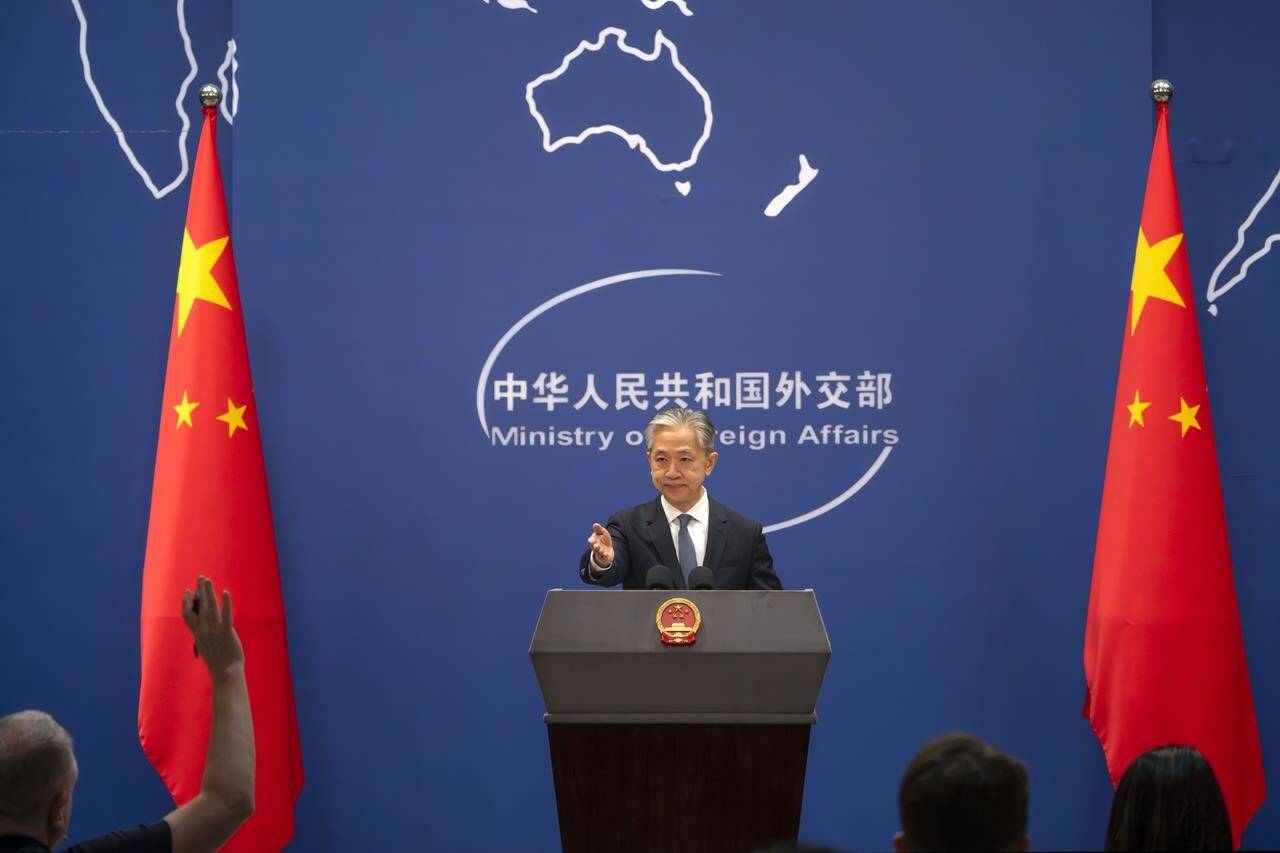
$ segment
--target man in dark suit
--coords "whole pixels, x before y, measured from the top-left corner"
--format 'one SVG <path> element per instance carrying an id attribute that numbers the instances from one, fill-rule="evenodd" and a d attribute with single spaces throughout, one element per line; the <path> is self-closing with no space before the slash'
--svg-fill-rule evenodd
<path id="1" fill-rule="evenodd" d="M 676 407 L 656 414 L 645 429 L 647 450 L 653 484 L 660 494 L 656 500 L 614 513 L 603 526 L 596 522 L 580 564 L 580 577 L 586 583 L 603 586 L 623 585 L 627 589 L 645 589 L 647 572 L 656 564 L 670 568 L 675 588 L 686 589 L 692 569 L 701 565 L 711 572 L 717 589 L 781 589 L 762 530 L 762 525 L 709 498 L 703 483 L 717 462 L 714 427 L 704 413 Z"/>

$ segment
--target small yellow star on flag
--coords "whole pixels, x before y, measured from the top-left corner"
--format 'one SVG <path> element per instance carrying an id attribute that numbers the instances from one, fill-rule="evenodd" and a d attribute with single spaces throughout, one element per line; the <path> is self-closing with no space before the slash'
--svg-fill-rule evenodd
<path id="1" fill-rule="evenodd" d="M 1131 428 L 1135 423 L 1141 427 L 1146 427 L 1143 418 L 1143 413 L 1152 403 L 1140 401 L 1138 389 L 1135 392 L 1133 402 L 1125 406 L 1130 413 L 1129 427 Z"/>
<path id="2" fill-rule="evenodd" d="M 232 437 L 237 429 L 248 430 L 244 420 L 244 413 L 247 408 L 247 404 L 242 406 L 236 407 L 230 397 L 227 400 L 227 412 L 217 417 L 216 420 L 224 422 L 228 425 L 228 437 Z"/>
<path id="3" fill-rule="evenodd" d="M 1166 266 L 1181 242 L 1183 235 L 1179 233 L 1160 241 L 1153 246 L 1149 245 L 1145 234 L 1140 227 L 1131 283 L 1132 299 L 1131 324 L 1131 335 L 1135 332 L 1147 300 L 1154 298 L 1185 308 L 1183 300 L 1165 270 Z"/>
<path id="4" fill-rule="evenodd" d="M 1196 418 L 1200 405 L 1193 406 L 1189 406 L 1184 398 L 1180 397 L 1180 411 L 1168 417 L 1181 425 L 1181 437 L 1185 437 L 1189 429 L 1193 427 L 1198 430 L 1202 428 Z"/>
<path id="5" fill-rule="evenodd" d="M 230 237 L 223 237 L 196 247 L 188 231 L 184 231 L 182 249 L 177 283 L 178 303 L 178 335 L 181 336 L 195 301 L 200 300 L 207 301 L 229 310 L 231 306 L 211 272 L 227 245 Z"/>
<path id="6" fill-rule="evenodd" d="M 174 428 L 179 428 L 184 424 L 192 428 L 193 424 L 191 417 L 191 412 L 200 404 L 197 402 L 189 402 L 187 392 L 183 392 L 182 403 L 172 406 L 177 413 L 177 421 Z"/>

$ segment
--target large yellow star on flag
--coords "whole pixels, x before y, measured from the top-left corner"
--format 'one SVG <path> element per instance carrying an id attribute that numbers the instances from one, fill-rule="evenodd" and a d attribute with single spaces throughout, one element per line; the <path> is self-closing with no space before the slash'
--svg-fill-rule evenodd
<path id="1" fill-rule="evenodd" d="M 230 397 L 227 400 L 227 412 L 217 417 L 216 420 L 224 422 L 228 425 L 228 437 L 232 437 L 237 429 L 248 430 L 244 420 L 244 413 L 247 408 L 247 403 L 243 406 L 236 407 Z"/>
<path id="2" fill-rule="evenodd" d="M 1125 405 L 1130 413 L 1129 427 L 1131 428 L 1135 423 L 1141 427 L 1146 427 L 1143 418 L 1143 413 L 1152 403 L 1140 401 L 1139 393 L 1136 389 L 1132 404 Z"/>
<path id="3" fill-rule="evenodd" d="M 177 283 L 178 303 L 178 336 L 182 333 L 195 300 L 207 301 L 230 310 L 230 305 L 211 271 L 225 249 L 229 236 L 214 240 L 196 247 L 188 231 L 184 231 L 181 257 Z"/>
<path id="4" fill-rule="evenodd" d="M 1131 322 L 1131 336 L 1135 331 L 1148 298 L 1158 299 L 1186 308 L 1183 300 L 1164 269 L 1181 242 L 1183 235 L 1179 233 L 1160 241 L 1153 246 L 1149 245 L 1144 232 L 1140 227 L 1131 284 L 1132 299 Z"/>
<path id="5" fill-rule="evenodd" d="M 192 428 L 193 424 L 191 417 L 191 412 L 200 404 L 197 402 L 189 402 L 187 392 L 184 391 L 181 403 L 173 406 L 178 416 L 175 428 L 179 428 L 184 424 Z"/>
<path id="6" fill-rule="evenodd" d="M 1189 406 L 1184 398 L 1180 397 L 1180 411 L 1168 417 L 1181 425 L 1181 437 L 1185 437 L 1189 429 L 1193 427 L 1198 430 L 1201 428 L 1196 418 L 1200 405 L 1193 406 Z"/>

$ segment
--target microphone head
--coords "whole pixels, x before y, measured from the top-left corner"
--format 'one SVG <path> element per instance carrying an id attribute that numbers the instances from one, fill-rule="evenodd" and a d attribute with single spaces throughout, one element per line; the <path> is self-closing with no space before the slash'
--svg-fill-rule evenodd
<path id="1" fill-rule="evenodd" d="M 670 590 L 674 588 L 674 576 L 671 570 L 662 564 L 658 564 L 651 567 L 646 574 L 645 588 L 649 590 Z"/>
<path id="2" fill-rule="evenodd" d="M 698 566 L 691 571 L 688 578 L 688 586 L 690 590 L 715 590 L 714 576 L 710 570 L 702 566 Z"/>

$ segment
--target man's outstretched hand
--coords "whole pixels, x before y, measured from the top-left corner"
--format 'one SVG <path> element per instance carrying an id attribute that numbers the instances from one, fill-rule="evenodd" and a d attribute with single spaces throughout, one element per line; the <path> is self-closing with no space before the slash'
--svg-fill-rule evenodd
<path id="1" fill-rule="evenodd" d="M 615 556 L 610 532 L 597 522 L 593 526 L 593 532 L 587 541 L 592 553 L 595 564 L 602 569 L 609 568 L 612 564 Z"/>
<path id="2" fill-rule="evenodd" d="M 240 641 L 234 629 L 231 595 L 229 591 L 223 590 L 221 609 L 211 580 L 202 576 L 198 578 L 195 592 L 185 589 L 182 604 L 183 619 L 193 636 L 197 653 L 203 659 L 211 674 L 215 676 L 226 672 L 236 666 L 243 666 L 244 656 Z"/>

